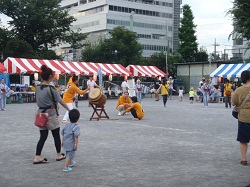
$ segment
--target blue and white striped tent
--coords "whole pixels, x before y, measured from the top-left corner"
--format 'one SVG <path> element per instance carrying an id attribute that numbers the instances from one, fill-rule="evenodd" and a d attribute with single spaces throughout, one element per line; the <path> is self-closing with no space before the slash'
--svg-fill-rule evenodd
<path id="1" fill-rule="evenodd" d="M 221 77 L 226 78 L 230 77 L 234 78 L 239 77 L 241 76 L 241 72 L 245 70 L 250 70 L 250 63 L 242 63 L 240 64 L 221 64 L 215 71 L 210 74 L 210 77 Z"/>

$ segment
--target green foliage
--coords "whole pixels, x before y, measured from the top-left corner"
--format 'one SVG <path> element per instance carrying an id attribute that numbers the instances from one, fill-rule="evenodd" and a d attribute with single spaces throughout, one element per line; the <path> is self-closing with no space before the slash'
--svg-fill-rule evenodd
<path id="1" fill-rule="evenodd" d="M 238 0 L 233 2 L 233 8 L 228 11 L 228 14 L 231 14 L 232 16 L 235 27 L 233 33 L 231 34 L 235 33 L 248 40 L 250 40 L 250 2 L 249 0 Z"/>
<path id="2" fill-rule="evenodd" d="M 195 60 L 197 62 L 204 62 L 208 61 L 208 56 L 207 51 L 202 48 L 196 53 Z"/>
<path id="3" fill-rule="evenodd" d="M 1 26 L 0 31 L 0 44 L 1 50 L 0 52 L 4 52 L 4 56 L 5 58 L 11 55 L 13 57 L 22 57 L 26 58 L 30 57 L 35 58 L 48 58 L 46 59 L 58 58 L 54 51 L 49 50 L 49 48 L 60 44 L 57 41 L 69 43 L 72 47 L 77 48 L 81 48 L 82 46 L 81 41 L 85 39 L 86 35 L 79 33 L 75 33 L 70 30 L 70 26 L 73 21 L 75 21 L 74 17 L 68 15 L 68 12 L 63 10 L 59 7 L 60 0 L 0 0 L 0 13 L 4 14 L 12 19 L 9 22 L 10 28 L 9 26 L 8 30 Z"/>
<path id="4" fill-rule="evenodd" d="M 195 61 L 196 54 L 198 50 L 198 47 L 197 38 L 195 34 L 196 31 L 195 30 L 196 26 L 193 21 L 194 19 L 194 17 L 191 9 L 189 5 L 184 5 L 183 8 L 183 17 L 181 20 L 181 25 L 179 29 L 179 36 L 180 42 L 178 50 L 182 57 L 184 61 L 188 62 L 192 62 Z"/>
<path id="5" fill-rule="evenodd" d="M 111 36 L 109 39 L 99 40 L 99 42 L 94 44 L 89 43 L 84 49 L 82 52 L 82 60 L 85 61 L 103 62 L 108 63 L 119 63 L 125 66 L 129 65 L 130 64 L 140 64 L 141 61 L 143 57 L 141 56 L 142 50 L 141 46 L 138 42 L 138 37 L 136 33 L 132 32 L 127 29 L 123 27 L 117 27 L 111 32 Z"/>
<path id="6" fill-rule="evenodd" d="M 164 72 L 166 72 L 166 53 L 162 51 L 163 52 L 157 53 L 155 53 L 151 55 L 146 64 L 147 65 L 155 66 L 162 70 Z M 168 54 L 167 58 L 168 64 L 168 71 L 169 75 L 176 76 L 177 70 L 175 64 L 178 63 L 182 62 L 182 60 L 180 56 L 178 55 Z"/>
<path id="7" fill-rule="evenodd" d="M 68 12 L 61 10 L 59 6 L 59 0 L 40 0 L 42 1 L 34 0 L 0 0 L 0 12 L 6 15 L 12 19 L 9 23 L 11 26 L 12 31 L 14 31 L 19 39 L 21 39 L 30 44 L 35 51 L 42 48 L 48 49 L 48 45 L 55 46 L 58 40 L 63 40 L 66 32 L 70 30 L 70 24 L 76 19 L 68 15 Z"/>
<path id="8" fill-rule="evenodd" d="M 73 31 L 68 31 L 70 32 L 66 33 L 64 40 L 67 43 L 71 45 L 71 48 L 75 49 L 79 49 L 83 47 L 84 46 L 86 45 L 83 42 L 81 42 L 87 38 L 87 34 L 75 32 Z"/>

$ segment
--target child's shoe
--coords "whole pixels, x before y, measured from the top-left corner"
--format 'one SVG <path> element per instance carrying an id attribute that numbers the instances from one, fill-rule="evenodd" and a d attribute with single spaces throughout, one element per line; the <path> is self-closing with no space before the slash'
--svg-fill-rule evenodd
<path id="1" fill-rule="evenodd" d="M 66 172 L 72 171 L 72 168 L 68 167 L 69 168 L 64 168 L 63 171 Z"/>
<path id="2" fill-rule="evenodd" d="M 70 165 L 69 166 L 69 167 L 73 167 L 76 163 L 77 162 L 72 160 Z"/>

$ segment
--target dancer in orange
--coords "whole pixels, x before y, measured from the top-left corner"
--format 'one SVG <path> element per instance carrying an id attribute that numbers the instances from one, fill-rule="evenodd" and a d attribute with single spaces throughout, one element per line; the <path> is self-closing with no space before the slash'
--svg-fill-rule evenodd
<path id="1" fill-rule="evenodd" d="M 85 90 L 81 91 L 77 86 L 78 82 L 78 77 L 76 76 L 72 76 L 74 77 L 71 77 L 67 85 L 67 90 L 64 94 L 63 97 L 63 101 L 66 102 L 66 103 L 70 110 L 74 108 L 73 102 L 73 98 L 74 98 L 76 93 L 80 95 L 86 94 L 86 93 L 88 89 L 88 88 Z M 64 116 L 63 121 L 65 123 L 66 123 L 69 117 L 68 115 L 68 111 L 67 111 Z"/>

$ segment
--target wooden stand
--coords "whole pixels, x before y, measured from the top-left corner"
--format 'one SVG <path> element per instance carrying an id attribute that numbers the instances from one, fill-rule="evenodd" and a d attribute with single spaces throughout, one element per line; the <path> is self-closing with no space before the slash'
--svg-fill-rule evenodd
<path id="1" fill-rule="evenodd" d="M 105 118 L 109 119 L 109 117 L 106 112 L 104 107 L 105 107 L 104 105 L 100 104 L 98 103 L 100 102 L 90 102 L 90 104 L 94 111 L 93 112 L 91 117 L 90 118 L 90 122 L 92 119 L 96 119 L 98 122 L 100 118 Z M 98 116 L 94 117 L 95 113 L 96 115 Z M 102 115 L 103 114 L 105 115 Z"/>

